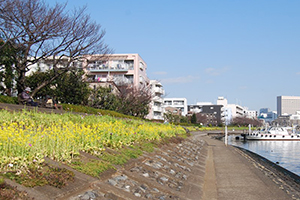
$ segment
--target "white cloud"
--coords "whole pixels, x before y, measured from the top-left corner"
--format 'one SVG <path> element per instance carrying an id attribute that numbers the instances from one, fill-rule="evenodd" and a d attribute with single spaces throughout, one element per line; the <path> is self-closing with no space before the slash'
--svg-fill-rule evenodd
<path id="1" fill-rule="evenodd" d="M 220 69 L 214 68 L 206 68 L 205 71 L 206 73 L 212 76 L 218 76 L 226 72 L 227 70 L 228 72 L 228 68 L 226 67 L 224 67 Z"/>
<path id="2" fill-rule="evenodd" d="M 194 81 L 200 79 L 200 77 L 193 76 L 189 75 L 190 76 L 182 77 L 170 78 L 166 79 L 162 79 L 161 81 L 163 84 L 167 84 L 182 83 L 189 83 Z"/>
<path id="3" fill-rule="evenodd" d="M 296 75 L 300 75 L 300 72 L 297 72 Z"/>

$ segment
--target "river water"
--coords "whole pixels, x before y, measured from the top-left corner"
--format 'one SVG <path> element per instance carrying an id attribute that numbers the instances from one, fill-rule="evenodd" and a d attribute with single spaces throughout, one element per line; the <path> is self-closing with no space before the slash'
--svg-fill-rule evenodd
<path id="1" fill-rule="evenodd" d="M 266 158 L 271 161 L 292 172 L 300 176 L 300 141 L 248 141 L 238 140 L 235 139 L 235 136 L 229 136 L 228 139 L 228 144 L 231 145 L 240 147 L 260 155 L 261 156 Z"/>

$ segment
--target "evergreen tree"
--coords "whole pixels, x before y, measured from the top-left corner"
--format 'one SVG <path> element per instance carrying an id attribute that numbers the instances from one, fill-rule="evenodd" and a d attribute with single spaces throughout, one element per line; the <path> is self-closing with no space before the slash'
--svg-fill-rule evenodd
<path id="1" fill-rule="evenodd" d="M 191 117 L 191 122 L 192 124 L 196 124 L 197 122 L 197 117 L 195 113 L 193 113 Z"/>
<path id="2" fill-rule="evenodd" d="M 83 76 L 84 72 L 81 70 L 74 70 L 76 71 L 71 71 L 62 75 L 60 79 L 55 80 L 40 90 L 36 93 L 36 97 L 43 98 L 47 95 L 54 97 L 62 103 L 78 104 L 83 105 L 87 105 L 88 101 L 88 98 L 90 94 L 90 89 L 87 83 L 83 80 Z M 45 72 L 38 71 L 27 77 L 25 82 L 28 87 L 32 88 L 37 87 L 40 83 L 44 82 L 44 80 L 49 78 L 53 72 L 53 70 Z"/>

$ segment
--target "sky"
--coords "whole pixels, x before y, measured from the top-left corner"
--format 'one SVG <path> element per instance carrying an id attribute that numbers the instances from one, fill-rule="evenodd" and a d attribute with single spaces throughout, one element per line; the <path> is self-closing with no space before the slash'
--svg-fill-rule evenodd
<path id="1" fill-rule="evenodd" d="M 147 74 L 150 79 L 159 80 L 163 86 L 166 98 L 187 98 L 188 104 L 195 104 L 199 102 L 211 102 L 215 104 L 219 96 L 225 97 L 230 104 L 238 104 L 252 110 L 258 110 L 263 107 L 276 111 L 277 96 L 299 96 L 300 76 L 300 1 L 294 0 L 161 0 L 69 0 L 67 8 L 71 10 L 75 7 L 87 6 L 86 12 L 106 31 L 104 42 L 116 53 L 138 53 L 147 64 Z M 46 0 L 51 5 L 56 1 Z M 58 2 L 68 2 L 65 0 L 61 0 Z"/>

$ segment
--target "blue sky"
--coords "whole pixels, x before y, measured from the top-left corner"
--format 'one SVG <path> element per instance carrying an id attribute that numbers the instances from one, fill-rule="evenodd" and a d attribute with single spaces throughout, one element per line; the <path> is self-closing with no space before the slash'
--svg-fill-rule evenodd
<path id="1" fill-rule="evenodd" d="M 166 92 L 166 97 L 186 97 L 189 105 L 204 101 L 216 102 L 218 96 L 223 96 L 231 103 L 236 103 L 255 111 L 266 107 L 276 110 L 276 97 L 281 95 L 294 96 L 299 96 L 300 72 L 300 0 L 218 0 L 147 0 L 69 0 L 68 8 L 72 8 L 87 5 L 87 13 L 106 30 L 105 41 L 116 53 L 138 53 L 148 65 L 147 73 L 149 78 L 161 81 Z M 50 4 L 54 2 L 47 0 Z"/>

